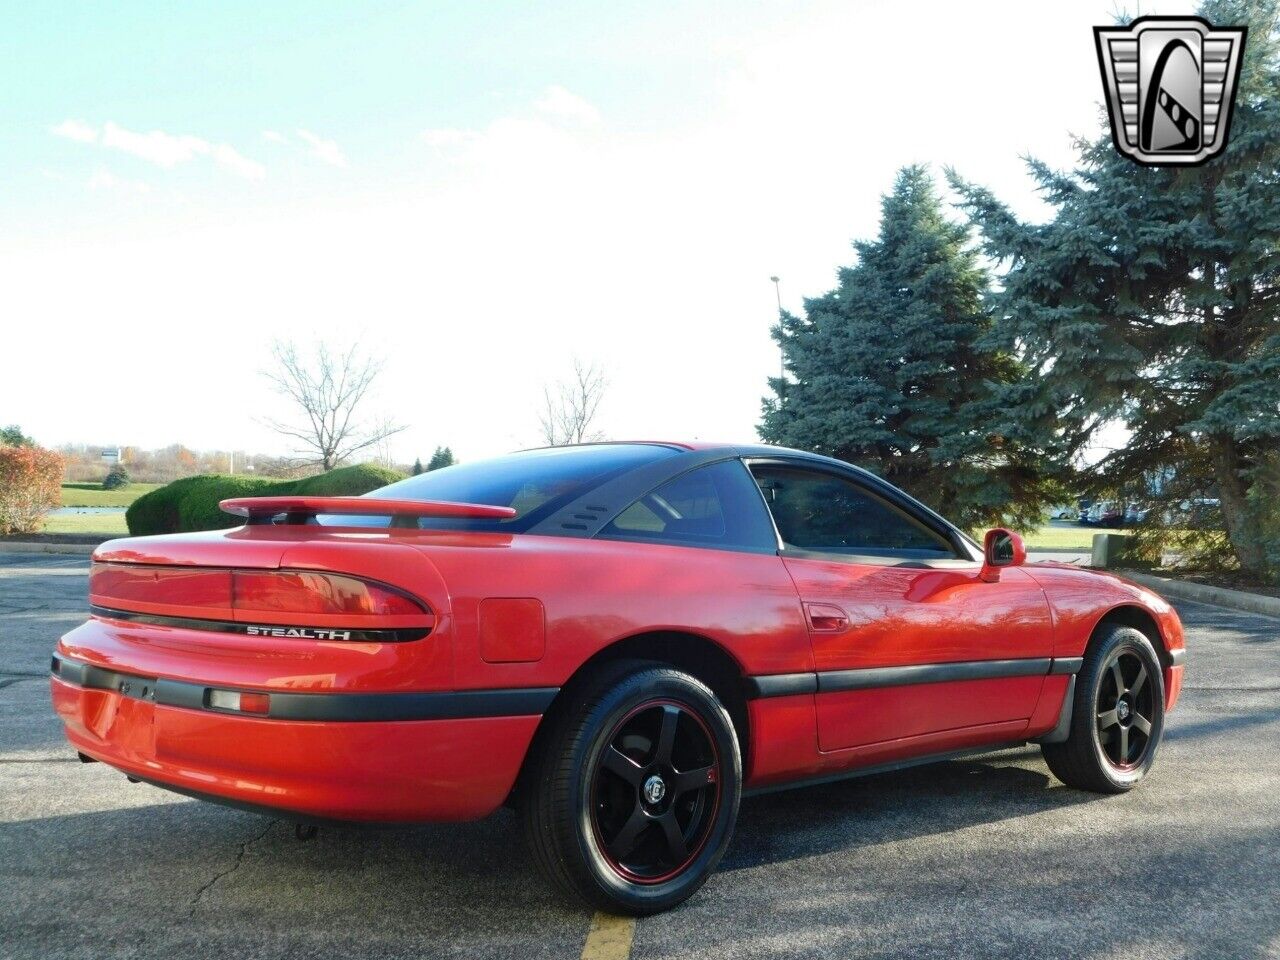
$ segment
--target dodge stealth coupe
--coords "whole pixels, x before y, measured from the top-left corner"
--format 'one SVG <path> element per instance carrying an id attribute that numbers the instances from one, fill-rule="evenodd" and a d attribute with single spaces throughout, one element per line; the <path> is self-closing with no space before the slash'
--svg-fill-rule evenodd
<path id="1" fill-rule="evenodd" d="M 1116 577 L 1057 563 L 1028 563 L 1018 534 L 996 528 L 981 544 L 877 476 L 834 459 L 776 447 L 642 442 L 535 449 L 418 475 L 358 498 L 233 498 L 221 506 L 245 521 L 236 529 L 111 541 L 95 551 L 90 578 L 90 618 L 60 639 L 52 664 L 52 698 L 74 750 L 153 785 L 310 824 L 331 821 L 469 821 L 508 805 L 516 810 L 535 860 L 555 884 L 600 908 L 643 915 L 680 903 L 701 885 L 727 850 L 742 794 L 874 772 L 1004 746 L 1038 742 L 1051 772 L 1071 787 L 1116 794 L 1146 776 L 1182 684 L 1184 641 L 1178 615 L 1159 596 Z"/>

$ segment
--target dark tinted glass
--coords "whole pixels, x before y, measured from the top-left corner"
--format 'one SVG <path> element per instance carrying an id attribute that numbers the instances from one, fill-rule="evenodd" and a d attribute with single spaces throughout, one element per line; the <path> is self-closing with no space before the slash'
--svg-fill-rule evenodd
<path id="1" fill-rule="evenodd" d="M 854 484 L 828 473 L 757 464 L 752 471 L 768 504 L 781 537 L 786 545 L 807 550 L 872 556 L 955 557 L 955 551 L 946 539 Z"/>
<path id="2" fill-rule="evenodd" d="M 711 464 L 691 471 L 668 482 L 631 505 L 600 532 L 600 538 L 640 540 L 691 545 L 744 548 L 776 551 L 776 540 L 758 493 L 741 461 L 733 460 Z"/>
<path id="3" fill-rule="evenodd" d="M 673 448 L 644 444 L 603 444 L 527 451 L 496 458 L 451 466 L 411 477 L 366 494 L 370 498 L 434 500 L 508 506 L 517 510 L 516 518 L 503 521 L 455 518 L 421 518 L 421 527 L 436 529 L 484 529 L 521 532 L 577 497 L 624 472 L 677 453 Z M 350 525 L 350 518 L 342 518 L 343 525 Z"/>

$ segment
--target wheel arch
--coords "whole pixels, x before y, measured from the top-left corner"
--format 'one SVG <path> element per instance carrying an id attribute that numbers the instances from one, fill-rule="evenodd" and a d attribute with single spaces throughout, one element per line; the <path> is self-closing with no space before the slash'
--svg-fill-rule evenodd
<path id="1" fill-rule="evenodd" d="M 744 771 L 749 769 L 748 762 L 751 742 L 744 670 L 734 656 L 719 644 L 705 636 L 691 631 L 665 629 L 640 632 L 614 641 L 585 660 L 565 683 L 542 716 L 526 754 L 512 794 L 521 789 L 527 772 L 560 715 L 574 703 L 579 691 L 597 671 L 611 663 L 623 660 L 647 660 L 674 667 L 702 681 L 713 691 L 729 713 L 738 741 Z"/>
<path id="2" fill-rule="evenodd" d="M 1172 662 L 1167 639 L 1163 634 L 1157 619 L 1148 609 L 1136 604 L 1121 604 L 1110 609 L 1100 618 L 1090 634 L 1090 645 L 1099 636 L 1104 627 L 1113 624 L 1117 624 L 1133 628 L 1144 634 L 1151 641 L 1163 669 L 1169 667 Z"/>

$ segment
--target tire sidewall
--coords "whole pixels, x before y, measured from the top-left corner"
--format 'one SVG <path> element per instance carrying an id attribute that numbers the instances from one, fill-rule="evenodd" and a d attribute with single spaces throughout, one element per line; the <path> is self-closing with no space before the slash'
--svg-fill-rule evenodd
<path id="1" fill-rule="evenodd" d="M 1150 640 L 1135 628 L 1123 627 L 1114 630 L 1105 637 L 1097 650 L 1088 672 L 1083 704 L 1086 708 L 1082 719 L 1086 726 L 1088 740 L 1096 763 L 1103 776 L 1118 789 L 1127 790 L 1145 777 L 1152 766 L 1163 736 L 1165 692 L 1162 667 Z M 1117 655 L 1126 652 L 1134 653 L 1142 661 L 1148 672 L 1148 683 L 1152 684 L 1154 710 L 1149 744 L 1141 762 L 1130 769 L 1122 770 L 1113 765 L 1103 748 L 1096 720 L 1099 693 L 1107 672 L 1106 665 Z"/>
<path id="2" fill-rule="evenodd" d="M 662 910 L 691 896 L 715 868 L 727 848 L 736 818 L 741 789 L 741 757 L 731 718 L 712 692 L 696 679 L 671 669 L 652 669 L 623 678 L 606 695 L 588 720 L 591 734 L 583 739 L 581 755 L 573 759 L 578 774 L 573 791 L 573 814 L 578 851 L 593 883 L 609 898 L 639 913 Z M 591 814 L 593 786 L 603 749 L 616 724 L 630 712 L 650 700 L 672 700 L 697 713 L 711 734 L 720 762 L 720 798 L 711 831 L 694 861 L 675 878 L 659 884 L 634 883 L 619 875 L 607 861 L 598 845 Z"/>

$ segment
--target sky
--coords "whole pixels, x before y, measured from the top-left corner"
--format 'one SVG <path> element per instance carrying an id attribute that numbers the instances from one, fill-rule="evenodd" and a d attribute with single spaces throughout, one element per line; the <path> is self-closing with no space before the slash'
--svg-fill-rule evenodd
<path id="1" fill-rule="evenodd" d="M 273 341 L 355 343 L 386 361 L 367 414 L 405 424 L 388 451 L 403 463 L 445 444 L 466 460 L 540 443 L 537 413 L 544 386 L 568 375 L 575 356 L 604 370 L 610 385 L 597 422 L 609 437 L 753 441 L 767 378 L 776 372 L 774 274 L 788 310 L 832 287 L 854 239 L 875 235 L 881 198 L 899 167 L 920 161 L 992 187 L 1024 217 L 1045 217 L 1021 158 L 1069 166 L 1072 135 L 1099 132 L 1101 89 L 1090 27 L 1114 21 L 1114 2 L 675 2 L 418 3 L 20 4 L 6 1 L 0 58 L 0 415 L 47 445 L 82 443 L 286 453 L 289 445 L 261 422 L 288 413 L 266 379 Z M 1140 13 L 1186 13 L 1192 5 L 1146 3 Z"/>

